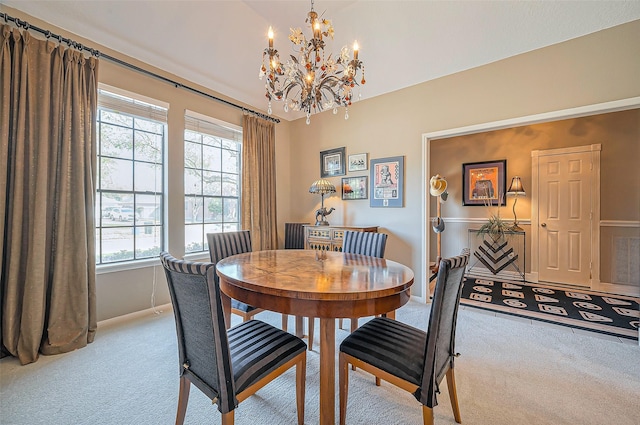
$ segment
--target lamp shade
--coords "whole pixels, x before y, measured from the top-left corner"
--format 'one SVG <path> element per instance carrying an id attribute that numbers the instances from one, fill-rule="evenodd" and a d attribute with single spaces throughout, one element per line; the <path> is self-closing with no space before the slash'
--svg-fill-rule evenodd
<path id="1" fill-rule="evenodd" d="M 309 190 L 310 193 L 318 194 L 322 194 L 322 195 L 326 194 L 335 193 L 336 189 L 334 185 L 329 181 L 325 179 L 319 179 L 312 184 Z"/>
<path id="2" fill-rule="evenodd" d="M 514 176 L 512 179 L 511 183 L 507 192 L 506 195 L 514 196 L 516 195 L 521 196 L 525 196 L 526 194 L 523 187 L 520 176 Z"/>

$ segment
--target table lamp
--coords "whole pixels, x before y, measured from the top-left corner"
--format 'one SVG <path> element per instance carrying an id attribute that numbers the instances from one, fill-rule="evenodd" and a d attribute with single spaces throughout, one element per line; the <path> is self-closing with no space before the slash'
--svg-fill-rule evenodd
<path id="1" fill-rule="evenodd" d="M 526 194 L 523 187 L 520 176 L 513 176 L 510 186 L 506 194 L 508 196 L 515 196 L 513 207 L 514 221 L 513 225 L 509 230 L 516 231 L 524 231 L 518 224 L 516 213 L 516 205 L 518 196 L 525 196 Z"/>
<path id="2" fill-rule="evenodd" d="M 329 223 L 326 219 L 326 216 L 330 214 L 335 208 L 332 207 L 331 209 L 327 211 L 324 206 L 324 194 L 331 194 L 336 192 L 336 188 L 332 183 L 325 179 L 319 179 L 312 184 L 309 190 L 310 193 L 317 194 L 319 193 L 321 196 L 321 208 L 316 211 L 316 226 L 321 225 L 329 225 Z"/>

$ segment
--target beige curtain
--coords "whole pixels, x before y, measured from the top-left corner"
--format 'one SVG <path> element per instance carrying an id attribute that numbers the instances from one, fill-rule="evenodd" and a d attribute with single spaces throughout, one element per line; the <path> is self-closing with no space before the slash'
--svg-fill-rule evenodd
<path id="1" fill-rule="evenodd" d="M 251 231 L 253 250 L 277 249 L 276 183 L 275 146 L 275 123 L 257 117 L 245 115 L 243 121 L 242 170 L 242 228 Z"/>
<path id="2" fill-rule="evenodd" d="M 95 301 L 95 241 L 94 208 L 96 161 L 97 59 L 85 57 L 77 51 L 35 38 L 28 33 L 2 25 L 0 29 L 1 38 L 0 69 L 0 129 L 0 234 L 3 240 L 1 285 L 2 343 L 8 352 L 25 364 L 36 361 L 39 354 L 57 354 L 83 347 L 92 342 L 97 327 Z"/>

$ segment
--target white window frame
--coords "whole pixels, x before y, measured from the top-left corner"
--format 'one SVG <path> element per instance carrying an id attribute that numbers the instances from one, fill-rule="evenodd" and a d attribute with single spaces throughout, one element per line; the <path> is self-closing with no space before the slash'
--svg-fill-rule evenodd
<path id="1" fill-rule="evenodd" d="M 153 214 L 159 218 L 151 224 L 145 222 L 143 217 L 139 219 L 137 211 L 132 225 L 125 223 L 107 226 L 102 225 L 105 212 L 102 206 L 103 198 L 102 194 L 119 192 L 101 188 L 101 153 L 100 138 L 101 114 L 97 118 L 98 143 L 97 158 L 96 208 L 96 270 L 98 274 L 114 271 L 150 266 L 158 263 L 158 256 L 136 258 L 135 235 L 141 232 L 153 231 L 160 239 L 160 251 L 165 250 L 167 245 L 166 232 L 167 218 L 165 213 L 167 196 L 166 189 L 167 156 L 168 120 L 168 103 L 100 83 L 99 87 L 98 106 L 99 112 L 104 110 L 153 121 L 159 122 L 163 125 L 161 147 L 160 162 L 137 160 L 133 152 L 131 156 L 132 168 L 137 164 L 157 164 L 161 167 L 159 182 L 155 184 L 152 191 L 136 190 L 135 186 L 129 191 L 122 191 L 123 194 L 131 194 L 136 205 L 136 196 L 145 195 L 160 196 L 159 208 Z M 131 228 L 134 240 L 133 249 L 134 258 L 115 261 L 103 262 L 102 244 L 103 240 L 102 236 L 105 229 Z M 99 95 L 102 91 L 117 95 L 112 97 Z M 135 129 L 132 124 L 131 131 L 136 132 L 146 132 L 141 129 Z M 118 95 L 127 99 L 118 99 Z"/>
<path id="2" fill-rule="evenodd" d="M 185 176 L 184 201 L 185 207 L 185 235 L 184 248 L 186 258 L 192 258 L 200 256 L 204 253 L 208 254 L 208 246 L 206 238 L 207 227 L 221 226 L 221 232 L 241 230 L 241 204 L 242 172 L 242 127 L 189 110 L 185 110 L 185 121 L 183 143 L 185 150 L 185 162 L 183 166 L 183 172 Z M 206 195 L 203 190 L 204 180 L 200 181 L 199 189 L 190 193 L 187 189 L 187 184 L 186 148 L 188 143 L 196 144 L 192 141 L 188 141 L 186 135 L 187 130 L 205 136 L 211 136 L 226 141 L 237 143 L 238 166 L 237 173 L 237 196 L 225 196 L 222 192 L 218 195 Z M 187 220 L 187 202 L 196 197 L 201 197 L 203 210 L 205 199 L 217 198 L 222 200 L 229 199 L 235 199 L 237 203 L 236 217 L 238 221 L 228 222 L 224 220 L 224 210 L 222 214 L 222 221 L 207 221 L 204 210 L 202 214 L 202 221 L 198 223 Z M 189 225 L 194 227 L 201 224 L 201 249 L 193 251 L 188 250 L 187 235 L 191 233 L 188 229 Z M 236 175 L 236 173 L 225 173 L 223 164 L 221 174 L 229 174 Z M 227 228 L 227 224 L 236 224 L 231 228 Z M 206 171 L 200 167 L 199 172 Z"/>

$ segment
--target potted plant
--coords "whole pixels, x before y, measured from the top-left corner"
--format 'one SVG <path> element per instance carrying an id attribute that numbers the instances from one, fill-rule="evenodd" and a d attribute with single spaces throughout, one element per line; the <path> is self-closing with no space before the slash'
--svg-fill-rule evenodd
<path id="1" fill-rule="evenodd" d="M 482 225 L 478 230 L 477 236 L 483 236 L 488 235 L 492 240 L 495 243 L 505 236 L 505 232 L 509 231 L 511 227 L 509 223 L 500 216 L 500 207 L 498 206 L 495 213 L 490 211 L 489 217 L 487 222 Z M 486 201 L 485 204 L 489 209 L 491 205 L 490 201 Z"/>

